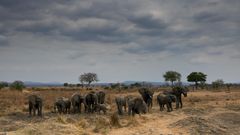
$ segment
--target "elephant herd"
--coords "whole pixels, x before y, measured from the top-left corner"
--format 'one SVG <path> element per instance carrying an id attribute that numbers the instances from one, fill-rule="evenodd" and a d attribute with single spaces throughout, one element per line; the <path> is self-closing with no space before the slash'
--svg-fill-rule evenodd
<path id="1" fill-rule="evenodd" d="M 83 104 L 85 113 L 89 113 L 98 112 L 100 113 L 102 110 L 104 113 L 105 114 L 107 110 L 107 106 L 103 103 L 105 103 L 105 92 L 101 91 L 95 92 L 92 91 L 85 95 L 81 95 L 80 93 L 75 93 L 72 95 L 70 99 L 65 97 L 60 97 L 56 99 L 53 105 L 54 112 L 57 113 L 62 113 L 66 114 L 71 112 L 71 107 L 73 113 L 81 113 L 82 111 L 82 106 Z M 36 115 L 36 110 L 39 117 L 40 115 L 41 117 L 42 113 L 43 99 L 40 97 L 36 95 L 31 95 L 28 97 L 29 111 L 29 115 L 31 116 L 33 111 L 33 115 Z"/>
<path id="2" fill-rule="evenodd" d="M 81 93 L 74 93 L 70 98 L 60 97 L 56 99 L 53 105 L 54 112 L 57 113 L 65 113 L 63 114 L 70 113 L 80 113 L 83 111 L 81 107 L 84 106 L 84 112 L 87 113 L 92 113 L 96 112 L 100 113 L 101 111 L 105 114 L 106 113 L 108 109 L 106 104 L 105 103 L 105 97 L 106 93 L 103 91 L 98 91 L 96 92 L 92 91 L 84 95 L 79 94 Z M 125 96 L 119 96 L 115 98 L 115 102 L 117 107 L 117 110 L 119 115 L 123 115 L 128 109 L 128 115 L 132 115 L 134 116 L 136 114 L 147 113 L 149 110 L 153 105 L 153 99 L 154 91 L 151 90 L 147 88 L 140 88 L 138 91 L 141 97 L 129 95 Z M 169 112 L 173 110 L 172 107 L 172 102 L 176 102 L 176 109 L 178 109 L 180 104 L 181 109 L 182 107 L 182 102 L 181 95 L 187 96 L 187 88 L 183 87 L 174 87 L 172 90 L 164 91 L 158 94 L 157 97 L 157 101 L 159 105 L 160 109 L 160 111 L 163 111 L 166 104 L 167 108 L 168 113 Z M 36 95 L 31 95 L 28 97 L 29 109 L 29 115 L 36 115 L 36 111 L 39 116 L 42 116 L 43 99 L 40 97 Z M 72 107 L 72 112 L 71 110 Z M 123 110 L 124 107 L 124 112 Z"/>
<path id="3" fill-rule="evenodd" d="M 153 99 L 154 91 L 151 90 L 146 88 L 142 88 L 138 90 L 138 91 L 141 96 L 141 98 L 132 96 L 130 95 L 126 96 L 116 97 L 115 101 L 117 106 L 119 116 L 123 114 L 123 107 L 125 111 L 125 113 L 128 107 L 128 115 L 132 115 L 137 114 L 144 113 L 148 112 L 150 108 L 152 108 L 153 103 Z M 157 95 L 157 101 L 159 105 L 160 109 L 161 112 L 162 110 L 163 112 L 165 104 L 167 107 L 167 111 L 169 112 L 173 110 L 172 106 L 172 102 L 176 102 L 176 109 L 178 109 L 180 104 L 181 109 L 182 107 L 182 101 L 181 97 L 183 94 L 185 98 L 187 95 L 188 89 L 185 87 L 175 87 L 171 90 L 167 90 L 162 92 Z"/>

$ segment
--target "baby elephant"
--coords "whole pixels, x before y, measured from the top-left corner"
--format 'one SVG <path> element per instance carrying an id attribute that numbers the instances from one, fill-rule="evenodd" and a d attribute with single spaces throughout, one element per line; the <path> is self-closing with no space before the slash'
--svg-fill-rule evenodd
<path id="1" fill-rule="evenodd" d="M 101 111 L 105 114 L 106 114 L 106 112 L 108 109 L 106 104 L 98 104 L 94 107 L 97 107 L 95 109 L 97 113 L 98 111 L 99 115 Z"/>
<path id="2" fill-rule="evenodd" d="M 160 109 L 160 111 L 163 111 L 165 103 L 167 106 L 167 111 L 169 112 L 173 110 L 172 107 L 172 102 L 175 102 L 176 98 L 174 95 L 172 95 L 168 94 L 170 95 L 160 94 L 157 96 L 157 101 L 159 105 Z"/>
<path id="3" fill-rule="evenodd" d="M 71 102 L 68 98 L 62 97 L 58 98 L 57 98 L 54 104 L 54 111 L 60 113 L 60 114 L 63 113 L 69 113 L 70 115 Z"/>
<path id="4" fill-rule="evenodd" d="M 31 95 L 28 97 L 29 109 L 29 116 L 33 115 L 32 114 L 32 110 L 33 112 L 34 117 L 36 114 L 36 110 L 38 114 L 38 116 L 42 116 L 42 110 L 43 102 L 42 98 L 36 95 Z"/>

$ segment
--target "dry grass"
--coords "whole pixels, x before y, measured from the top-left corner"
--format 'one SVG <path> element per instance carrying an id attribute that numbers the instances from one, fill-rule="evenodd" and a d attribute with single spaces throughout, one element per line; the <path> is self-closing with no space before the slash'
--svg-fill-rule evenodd
<path id="1" fill-rule="evenodd" d="M 126 112 L 124 116 L 118 116 L 116 112 L 115 97 L 120 95 L 124 96 L 129 95 L 139 96 L 139 95 L 136 89 L 130 90 L 129 92 L 125 91 L 120 92 L 111 90 L 106 90 L 106 102 L 111 108 L 106 115 L 90 114 L 80 114 L 60 115 L 51 113 L 55 99 L 62 96 L 70 98 L 73 93 L 78 92 L 84 94 L 90 92 L 83 89 L 73 88 L 44 88 L 24 89 L 23 92 L 8 90 L 5 89 L 0 91 L 0 133 L 6 131 L 10 134 L 54 134 L 70 134 L 74 135 L 81 134 L 85 135 L 100 134 L 131 134 L 129 135 L 138 134 L 206 134 L 213 134 L 217 133 L 222 134 L 240 134 L 237 127 L 233 123 L 239 122 L 233 119 L 240 116 L 240 90 L 231 90 L 230 93 L 223 91 L 218 92 L 200 91 L 190 92 L 187 97 L 182 99 L 184 104 L 183 109 L 175 110 L 169 113 L 164 111 L 165 112 L 159 112 L 159 106 L 154 102 L 154 105 L 149 114 L 140 116 L 136 115 L 135 117 L 127 116 Z M 28 117 L 27 104 L 27 96 L 34 93 L 41 96 L 44 101 L 44 117 Z M 156 100 L 156 95 L 164 89 L 157 89 L 154 95 L 154 101 Z M 231 117 L 232 114 L 235 117 Z"/>

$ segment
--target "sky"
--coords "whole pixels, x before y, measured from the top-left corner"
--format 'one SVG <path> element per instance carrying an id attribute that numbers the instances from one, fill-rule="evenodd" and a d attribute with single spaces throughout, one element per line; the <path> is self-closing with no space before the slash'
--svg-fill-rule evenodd
<path id="1" fill-rule="evenodd" d="M 240 70 L 240 0 L 120 0 L 0 0 L 0 81 L 12 81 L 16 80 L 44 82 L 78 82 L 79 75 L 88 72 L 92 72 L 97 73 L 100 82 L 119 82 L 131 80 L 140 81 L 164 81 L 163 75 L 166 71 L 173 70 L 182 74 L 182 81 L 186 82 L 186 76 L 194 71 L 201 72 L 207 74 L 207 82 L 211 82 L 217 79 L 222 79 L 226 82 L 239 82 Z"/>

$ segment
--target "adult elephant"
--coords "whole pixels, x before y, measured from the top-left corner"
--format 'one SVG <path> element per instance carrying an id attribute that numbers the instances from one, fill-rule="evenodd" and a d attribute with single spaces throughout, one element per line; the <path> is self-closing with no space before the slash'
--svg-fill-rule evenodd
<path id="1" fill-rule="evenodd" d="M 70 115 L 71 102 L 68 98 L 62 97 L 58 98 L 57 98 L 54 104 L 54 111 L 57 112 L 61 114 L 62 113 L 69 113 Z"/>
<path id="2" fill-rule="evenodd" d="M 184 97 L 187 97 L 188 88 L 187 87 L 183 87 L 177 86 L 178 87 L 173 87 L 172 90 L 163 91 L 163 94 L 168 95 L 175 95 L 176 97 L 176 109 L 178 109 L 179 108 L 179 104 L 180 104 L 180 108 L 182 108 L 183 106 L 182 99 L 182 95 L 184 95 Z"/>
<path id="3" fill-rule="evenodd" d="M 97 92 L 96 93 L 96 94 L 98 98 L 98 103 L 100 104 L 104 104 L 105 102 L 105 95 L 106 95 L 104 91 L 99 91 Z"/>
<path id="4" fill-rule="evenodd" d="M 147 104 L 148 108 L 152 107 L 153 101 L 153 99 L 154 91 L 149 90 L 151 89 L 145 88 L 140 88 L 138 91 L 142 97 L 145 103 Z"/>
<path id="5" fill-rule="evenodd" d="M 85 106 L 84 102 L 84 98 L 81 94 L 77 93 L 74 93 L 71 97 L 71 101 L 73 110 L 73 114 L 74 113 L 78 112 L 81 113 L 81 104 L 84 104 Z"/>
<path id="6" fill-rule="evenodd" d="M 140 115 L 142 113 L 147 113 L 148 108 L 146 103 L 144 102 L 142 98 L 138 97 L 134 98 L 132 98 L 127 101 L 128 103 L 128 114 L 134 116 L 135 114 L 139 114 Z"/>
<path id="7" fill-rule="evenodd" d="M 90 92 L 86 95 L 85 100 L 86 104 L 87 112 L 92 113 L 95 111 L 97 110 L 95 110 L 98 103 L 98 98 L 96 93 L 92 91 Z"/>
<path id="8" fill-rule="evenodd" d="M 123 115 L 123 108 L 122 110 L 123 106 L 126 113 L 127 102 L 126 98 L 122 96 L 118 96 L 120 97 L 116 97 L 115 100 L 117 106 L 118 112 L 119 115 Z"/>
<path id="9" fill-rule="evenodd" d="M 167 95 L 160 93 L 157 97 L 157 101 L 159 105 L 160 109 L 160 111 L 163 111 L 164 107 L 165 104 L 167 107 L 167 111 L 169 112 L 173 110 L 172 107 L 172 102 L 175 102 L 176 101 L 176 97 L 173 95 L 169 94 Z"/>
<path id="10" fill-rule="evenodd" d="M 42 98 L 36 95 L 32 95 L 28 96 L 29 111 L 29 116 L 32 116 L 32 111 L 34 116 L 36 115 L 36 110 L 38 115 L 38 116 L 42 116 L 42 112 L 43 100 Z"/>

